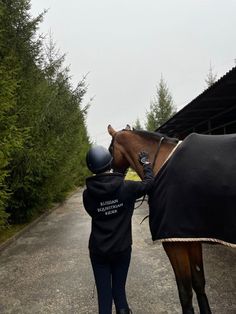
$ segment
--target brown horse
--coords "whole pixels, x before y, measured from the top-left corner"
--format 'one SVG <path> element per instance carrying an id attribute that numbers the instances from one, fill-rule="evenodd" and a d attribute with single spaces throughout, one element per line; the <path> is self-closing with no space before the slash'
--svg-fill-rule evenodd
<path id="1" fill-rule="evenodd" d="M 211 312 L 205 291 L 205 280 L 202 255 L 202 243 L 197 241 L 195 242 L 163 242 L 162 244 L 174 270 L 176 280 L 182 309 L 184 314 L 194 313 L 192 302 L 193 290 L 195 291 L 201 314 L 207 314 Z M 153 165 L 154 174 L 157 174 L 162 166 L 173 151 L 177 145 L 176 139 L 172 139 L 161 135 L 142 132 L 131 131 L 128 125 L 125 130 L 116 132 L 109 124 L 108 131 L 112 137 L 112 141 L 110 146 L 110 150 L 113 156 L 113 168 L 117 171 L 125 173 L 129 166 L 134 169 L 142 179 L 143 173 L 142 167 L 139 163 L 137 156 L 140 151 L 147 151 L 149 154 L 149 158 Z"/>

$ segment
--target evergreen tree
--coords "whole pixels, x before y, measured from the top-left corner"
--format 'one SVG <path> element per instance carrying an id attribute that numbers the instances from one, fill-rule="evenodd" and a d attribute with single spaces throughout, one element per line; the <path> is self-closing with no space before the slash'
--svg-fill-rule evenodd
<path id="1" fill-rule="evenodd" d="M 10 195 L 10 191 L 7 185 L 6 179 L 9 174 L 8 166 L 13 152 L 18 150 L 22 146 L 24 134 L 17 126 L 17 121 L 16 98 L 18 86 L 20 82 L 19 73 L 20 64 L 15 55 L 14 50 L 9 41 L 9 37 L 11 37 L 11 30 L 8 23 L 8 19 L 9 19 L 6 1 L 0 1 L 0 229 L 4 227 L 8 216 L 5 210 L 8 199 Z"/>
<path id="2" fill-rule="evenodd" d="M 79 184 L 82 184 L 88 171 L 85 165 L 85 155 L 90 145 L 85 122 L 87 107 L 82 108 L 82 101 L 87 89 L 84 79 L 79 83 L 77 87 L 73 88 L 70 82 L 69 69 L 63 66 L 64 56 L 58 56 L 51 40 L 44 55 L 42 38 L 35 35 L 44 14 L 42 14 L 35 18 L 30 17 L 30 0 L 6 0 L 0 2 L 0 93 L 0 132 L 1 138 L 0 165 L 0 226 L 7 217 L 5 210 L 10 214 L 10 222 L 22 222 L 31 217 L 34 212 L 47 207 L 53 201 L 63 199 L 68 190 Z"/>
<path id="3" fill-rule="evenodd" d="M 140 122 L 139 118 L 137 118 L 133 126 L 134 129 L 139 130 L 143 130 L 143 129 Z"/>
<path id="4" fill-rule="evenodd" d="M 150 105 L 150 109 L 146 114 L 147 121 L 146 122 L 146 129 L 150 131 L 154 131 L 170 118 L 172 116 L 175 114 L 175 109 L 173 103 L 172 97 L 164 80 L 162 76 L 158 86 L 156 90 L 156 94 L 151 101 Z"/>
<path id="5" fill-rule="evenodd" d="M 207 75 L 207 79 L 206 77 L 205 81 L 207 85 L 207 87 L 209 87 L 213 85 L 216 81 L 217 80 L 217 76 L 216 72 L 214 75 L 212 66 L 210 63 L 209 71 Z"/>
<path id="6" fill-rule="evenodd" d="M 36 33 L 39 23 L 42 19 L 42 14 L 35 19 L 30 16 L 30 0 L 6 0 L 1 3 L 3 3 L 5 12 L 3 18 L 4 50 L 3 55 L 7 57 L 10 53 L 14 57 L 14 61 L 11 65 L 11 69 L 17 69 L 17 77 L 18 82 L 14 99 L 15 103 L 14 111 L 17 115 L 16 125 L 17 129 L 22 130 L 24 136 L 23 140 L 24 144 L 19 150 L 12 150 L 10 161 L 7 167 L 8 174 L 7 178 L 8 190 L 11 191 L 11 197 L 8 202 L 7 209 L 14 221 L 17 216 L 21 221 L 21 218 L 26 216 L 24 207 L 30 209 L 27 196 L 29 195 L 33 185 L 37 179 L 37 172 L 34 177 L 30 174 L 34 163 L 30 155 L 34 150 L 34 143 L 33 136 L 36 132 L 38 124 L 37 118 L 41 108 L 37 95 L 37 89 L 41 82 L 43 77 L 39 68 L 42 61 L 42 56 L 41 49 L 42 43 L 40 38 L 36 38 Z"/>

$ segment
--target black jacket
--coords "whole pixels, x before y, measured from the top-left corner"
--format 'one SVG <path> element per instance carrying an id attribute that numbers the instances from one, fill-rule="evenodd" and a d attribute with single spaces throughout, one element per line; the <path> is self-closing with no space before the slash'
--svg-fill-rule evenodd
<path id="1" fill-rule="evenodd" d="M 92 227 L 89 242 L 89 248 L 91 252 L 99 254 L 110 254 L 120 252 L 128 248 L 132 244 L 131 227 L 131 220 L 136 199 L 144 195 L 152 188 L 153 182 L 153 173 L 150 165 L 144 165 L 144 181 L 125 181 L 123 175 L 119 173 L 106 173 L 100 174 L 87 178 L 86 183 L 86 188 L 83 194 L 83 201 L 85 209 L 92 218 Z"/>

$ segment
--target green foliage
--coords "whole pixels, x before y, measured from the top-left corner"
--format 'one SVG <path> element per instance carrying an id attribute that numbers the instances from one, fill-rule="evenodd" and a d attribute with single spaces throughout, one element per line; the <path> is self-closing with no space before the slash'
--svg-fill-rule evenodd
<path id="1" fill-rule="evenodd" d="M 19 82 L 18 74 L 19 68 L 13 49 L 8 43 L 8 38 L 9 34 L 8 29 L 8 19 L 6 15 L 7 12 L 5 2 L 1 1 L 0 4 L 0 229 L 5 225 L 8 215 L 5 210 L 6 204 L 10 196 L 10 191 L 7 185 L 6 180 L 9 173 L 8 167 L 13 151 L 17 151 L 21 148 L 23 141 L 23 131 L 17 128 L 16 122 L 17 118 L 17 113 L 15 112 L 17 91 Z"/>
<path id="2" fill-rule="evenodd" d="M 139 118 L 137 118 L 133 126 L 134 129 L 139 130 L 143 130 L 143 129 L 140 122 Z"/>
<path id="3" fill-rule="evenodd" d="M 211 64 L 210 65 L 209 70 L 206 78 L 205 81 L 207 85 L 207 88 L 211 86 L 216 82 L 217 78 L 217 74 L 213 73 L 213 68 Z"/>
<path id="4" fill-rule="evenodd" d="M 8 219 L 11 223 L 24 222 L 36 212 L 41 210 L 50 205 L 53 201 L 62 200 L 67 192 L 76 186 L 83 184 L 84 180 L 88 173 L 85 163 L 85 155 L 90 145 L 85 122 L 87 107 L 82 108 L 82 101 L 87 89 L 83 79 L 76 88 L 72 87 L 69 75 L 69 70 L 63 66 L 64 56 L 58 56 L 51 38 L 45 54 L 42 38 L 36 36 L 36 32 L 44 14 L 32 19 L 29 13 L 30 1 L 26 0 L 9 0 L 0 2 L 0 105 L 0 189 L 0 227 L 6 222 L 6 218 L 10 215 Z"/>
<path id="5" fill-rule="evenodd" d="M 158 86 L 156 90 L 156 94 L 150 104 L 150 109 L 146 114 L 147 121 L 146 124 L 146 129 L 150 131 L 154 131 L 170 118 L 172 116 L 175 114 L 175 109 L 173 103 L 172 97 L 165 82 L 162 76 Z"/>
<path id="6" fill-rule="evenodd" d="M 137 175 L 137 173 L 132 169 L 130 167 L 125 177 L 125 181 L 126 180 L 141 181 L 140 177 Z"/>

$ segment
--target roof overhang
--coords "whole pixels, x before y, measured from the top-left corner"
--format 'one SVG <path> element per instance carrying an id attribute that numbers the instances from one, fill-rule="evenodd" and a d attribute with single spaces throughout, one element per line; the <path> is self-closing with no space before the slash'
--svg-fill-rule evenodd
<path id="1" fill-rule="evenodd" d="M 160 127 L 156 131 L 166 134 L 169 136 L 183 138 L 192 132 L 207 133 L 224 125 L 235 122 L 236 118 L 236 67 L 235 67 L 227 73 L 210 87 L 184 107 L 165 123 Z"/>

